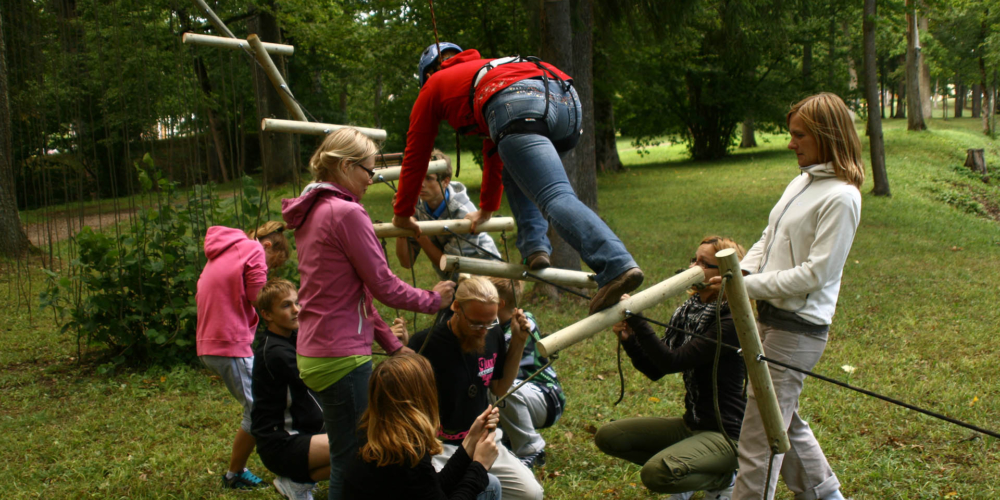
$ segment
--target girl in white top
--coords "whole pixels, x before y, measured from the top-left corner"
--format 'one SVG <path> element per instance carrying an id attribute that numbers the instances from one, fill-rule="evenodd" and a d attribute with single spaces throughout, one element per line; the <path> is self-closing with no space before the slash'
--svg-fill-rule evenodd
<path id="1" fill-rule="evenodd" d="M 788 148 L 796 152 L 800 173 L 789 185 L 771 213 L 762 237 L 749 251 L 741 263 L 749 297 L 758 301 L 758 327 L 766 356 L 809 370 L 816 365 L 825 347 L 840 288 L 843 269 L 860 219 L 861 205 L 860 187 L 864 179 L 861 144 L 848 109 L 838 95 L 822 93 L 807 98 L 793 106 L 786 117 L 791 137 Z M 766 480 L 770 453 L 755 397 L 750 390 L 739 442 L 739 471 L 731 499 L 761 499 L 768 490 L 767 500 L 773 498 L 779 473 L 797 499 L 843 500 L 839 483 L 809 426 L 796 411 L 805 376 L 771 364 L 769 369 L 791 446 L 786 454 L 773 456 L 773 471 L 768 485 Z"/>

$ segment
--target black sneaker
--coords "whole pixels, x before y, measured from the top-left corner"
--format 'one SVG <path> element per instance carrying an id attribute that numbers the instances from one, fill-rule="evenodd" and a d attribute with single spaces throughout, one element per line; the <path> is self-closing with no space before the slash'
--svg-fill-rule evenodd
<path id="1" fill-rule="evenodd" d="M 269 486 L 247 469 L 245 467 L 242 472 L 231 477 L 227 477 L 227 474 L 223 474 L 222 479 L 224 487 L 231 489 L 244 489 L 265 488 Z"/>
<path id="2" fill-rule="evenodd" d="M 521 463 L 530 469 L 532 469 L 535 467 L 541 467 L 545 465 L 546 452 L 543 450 L 536 453 L 524 456 L 525 457 L 518 457 Z"/>

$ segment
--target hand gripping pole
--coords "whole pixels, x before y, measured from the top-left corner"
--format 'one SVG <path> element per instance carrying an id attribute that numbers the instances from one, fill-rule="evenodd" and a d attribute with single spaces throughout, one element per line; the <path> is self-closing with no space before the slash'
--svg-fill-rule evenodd
<path id="1" fill-rule="evenodd" d="M 734 249 L 723 249 L 715 254 L 722 274 L 731 273 L 732 277 L 727 280 L 725 291 L 737 332 L 746 368 L 772 453 L 779 454 L 787 452 L 790 446 L 783 420 L 774 390 L 767 363 L 758 358 L 763 355 L 762 344 L 758 333 L 756 321 L 751 308 L 739 262 Z"/>
<path id="2" fill-rule="evenodd" d="M 682 293 L 693 285 L 704 281 L 704 272 L 702 268 L 695 266 L 634 295 L 629 298 L 607 309 L 602 310 L 542 339 L 536 344 L 541 355 L 547 357 L 568 347 L 591 337 L 603 330 L 607 329 L 626 318 L 626 311 L 638 313 Z"/>

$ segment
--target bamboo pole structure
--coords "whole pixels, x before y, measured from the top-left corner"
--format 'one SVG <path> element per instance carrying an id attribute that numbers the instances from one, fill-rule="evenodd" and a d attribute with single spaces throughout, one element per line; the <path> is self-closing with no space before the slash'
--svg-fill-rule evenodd
<path id="1" fill-rule="evenodd" d="M 757 358 L 763 354 L 763 349 L 737 256 L 735 249 L 724 249 L 716 253 L 721 274 L 731 273 L 732 277 L 728 279 L 725 291 L 737 332 L 748 375 L 766 433 L 771 451 L 776 454 L 785 453 L 790 447 L 786 430 L 774 390 L 767 364 Z"/>
<path id="2" fill-rule="evenodd" d="M 542 339 L 536 344 L 541 355 L 546 357 L 591 337 L 603 330 L 607 329 L 626 318 L 625 311 L 639 313 L 685 291 L 696 283 L 701 283 L 705 280 L 703 268 L 695 266 L 632 296 L 628 299 L 585 318 Z"/>
<path id="3" fill-rule="evenodd" d="M 259 38 L 256 34 L 249 34 L 247 40 L 254 52 L 255 57 L 260 64 L 288 110 L 295 119 L 299 121 L 306 122 L 307 118 L 298 104 L 292 96 L 289 88 Z"/>
<path id="4" fill-rule="evenodd" d="M 246 40 L 199 34 L 188 32 L 182 35 L 182 43 L 187 44 L 232 49 L 236 49 L 251 48 Z M 262 42 L 263 46 L 269 54 L 289 56 L 293 55 L 295 47 L 291 45 Z"/>
<path id="5" fill-rule="evenodd" d="M 513 264 L 497 261 L 450 255 L 443 255 L 440 261 L 441 270 L 447 272 L 454 272 L 458 271 L 478 275 L 497 277 L 539 282 L 537 278 L 524 274 L 529 272 L 537 277 L 549 282 L 570 287 L 595 289 L 599 287 L 591 274 L 585 272 L 554 268 L 547 268 L 531 272 L 526 265 Z"/>
<path id="6" fill-rule="evenodd" d="M 194 3 L 203 11 L 210 22 L 216 29 L 220 33 L 230 38 L 236 38 L 234 34 L 229 30 L 223 22 L 209 6 L 204 0 L 194 0 Z"/>
<path id="7" fill-rule="evenodd" d="M 471 220 L 465 219 L 456 219 L 454 220 L 420 221 L 416 223 L 420 228 L 423 235 L 430 236 L 445 234 L 449 234 L 445 227 L 457 234 L 471 234 Z M 477 232 L 497 232 L 515 229 L 515 220 L 511 217 L 493 217 L 487 222 L 480 224 L 477 228 Z M 400 228 L 388 223 L 375 223 L 374 228 L 377 238 L 404 237 L 414 237 L 413 231 Z"/>
<path id="8" fill-rule="evenodd" d="M 264 118 L 261 124 L 261 130 L 275 132 L 292 133 L 310 135 L 326 135 L 336 130 L 353 126 L 290 120 L 285 120 L 269 118 Z M 376 141 L 384 141 L 387 135 L 385 130 L 360 127 L 353 127 L 363 134 Z"/>
<path id="9" fill-rule="evenodd" d="M 398 166 L 394 167 L 378 168 L 374 169 L 375 174 L 373 179 L 374 183 L 395 181 L 399 179 L 401 172 L 401 167 Z M 445 172 L 447 169 L 447 162 L 444 160 L 437 160 L 429 162 L 428 167 L 427 174 L 439 174 Z"/>

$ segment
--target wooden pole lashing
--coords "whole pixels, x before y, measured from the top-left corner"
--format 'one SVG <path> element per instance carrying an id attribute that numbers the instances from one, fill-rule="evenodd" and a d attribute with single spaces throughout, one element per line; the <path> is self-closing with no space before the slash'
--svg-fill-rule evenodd
<path id="1" fill-rule="evenodd" d="M 473 258 L 461 256 L 443 255 L 440 261 L 440 269 L 445 272 L 462 272 L 477 275 L 505 278 L 539 282 L 535 277 L 524 275 L 527 271 L 543 280 L 563 286 L 594 289 L 599 288 L 591 273 L 555 268 L 548 268 L 532 271 L 525 265 L 507 263 L 499 261 Z"/>
<path id="2" fill-rule="evenodd" d="M 766 433 L 771 451 L 776 454 L 785 453 L 790 447 L 786 430 L 774 390 L 767 363 L 757 358 L 763 354 L 763 348 L 757 329 L 757 325 L 746 290 L 738 258 L 734 249 L 724 249 L 716 253 L 720 271 L 724 275 L 731 272 L 732 277 L 727 280 L 725 292 L 735 325 L 748 375 Z"/>
<path id="3" fill-rule="evenodd" d="M 385 130 L 334 124 L 266 118 L 262 120 L 261 127 L 262 131 L 302 134 L 307 135 L 327 135 L 332 132 L 343 128 L 352 127 L 356 129 L 363 134 L 376 141 L 384 141 L 387 135 Z"/>
<path id="4" fill-rule="evenodd" d="M 223 37 L 186 32 L 182 36 L 182 43 L 187 44 L 232 49 L 237 49 L 250 48 L 249 44 L 246 40 L 234 38 Z M 295 47 L 291 45 L 262 42 L 263 46 L 269 54 L 289 56 L 293 55 Z"/>
<path id="5" fill-rule="evenodd" d="M 423 235 L 430 236 L 445 234 L 449 234 L 445 227 L 457 234 L 471 234 L 471 220 L 465 219 L 456 219 L 454 220 L 420 221 L 415 223 L 420 227 Z M 516 227 L 513 217 L 493 217 L 488 221 L 478 225 L 477 232 L 498 232 L 512 230 Z M 390 223 L 374 223 L 375 234 L 379 238 L 402 237 L 411 237 L 415 235 L 412 231 L 397 227 Z"/>
<path id="6" fill-rule="evenodd" d="M 401 172 L 401 167 L 398 166 L 394 167 L 378 168 L 374 169 L 375 174 L 373 179 L 374 183 L 395 181 L 399 179 Z M 429 162 L 428 167 L 427 174 L 439 174 L 445 172 L 447 169 L 447 162 L 444 160 L 437 160 Z"/>
<path id="7" fill-rule="evenodd" d="M 601 331 L 607 329 L 626 318 L 625 311 L 639 313 L 685 291 L 696 283 L 702 283 L 705 278 L 703 268 L 695 266 L 634 295 L 627 299 L 607 309 L 602 310 L 542 339 L 536 344 L 541 355 L 547 357 L 566 348 L 589 338 Z"/>
<path id="8" fill-rule="evenodd" d="M 260 63 L 272 84 L 281 98 L 286 107 L 296 120 L 306 122 L 307 118 L 298 104 L 293 98 L 287 85 L 276 66 L 263 45 L 259 38 L 256 34 L 249 34 L 247 40 L 254 52 L 256 59 Z"/>

